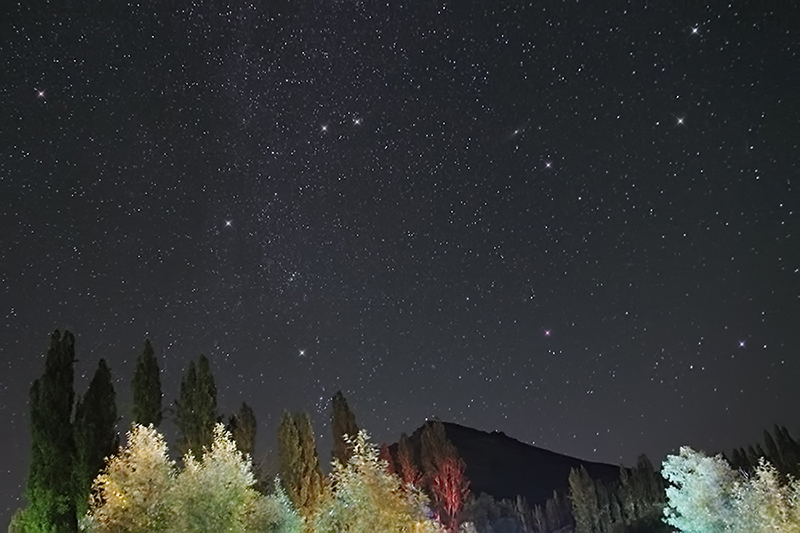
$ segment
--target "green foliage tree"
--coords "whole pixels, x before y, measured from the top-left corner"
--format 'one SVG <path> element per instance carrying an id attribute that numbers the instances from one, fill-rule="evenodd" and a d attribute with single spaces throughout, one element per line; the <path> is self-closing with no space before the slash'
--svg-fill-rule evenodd
<path id="1" fill-rule="evenodd" d="M 162 392 L 159 366 L 150 339 L 146 339 L 143 350 L 137 358 L 132 382 L 133 402 L 133 422 L 147 426 L 152 424 L 157 428 L 160 424 L 163 416 L 162 405 Z"/>
<path id="2" fill-rule="evenodd" d="M 387 465 L 379 459 L 377 448 L 369 442 L 366 432 L 360 431 L 354 439 L 346 435 L 345 440 L 352 452 L 349 460 L 345 465 L 335 459 L 331 476 L 333 489 L 326 492 L 314 516 L 314 530 L 318 533 L 372 532 L 393 533 L 409 532 L 431 533 L 441 531 L 440 525 L 427 517 L 426 498 L 420 491 L 411 487 L 403 487 L 402 481 L 398 477 L 387 472 Z"/>
<path id="3" fill-rule="evenodd" d="M 341 391 L 337 391 L 332 399 L 331 427 L 333 435 L 333 443 L 332 454 L 333 458 L 343 464 L 347 464 L 352 452 L 352 445 L 347 444 L 358 434 L 359 429 L 356 423 L 355 415 L 351 410 L 344 395 Z M 347 439 L 348 435 L 351 439 Z"/>
<path id="4" fill-rule="evenodd" d="M 117 418 L 116 397 L 110 371 L 105 360 L 101 358 L 97 369 L 85 395 L 77 403 L 74 426 L 76 449 L 75 471 L 76 489 L 76 505 L 78 518 L 83 516 L 88 508 L 88 499 L 93 480 L 103 468 L 106 457 L 111 456 L 119 447 L 119 436 L 116 429 Z"/>
<path id="5" fill-rule="evenodd" d="M 593 533 L 599 530 L 598 503 L 595 485 L 585 468 L 582 465 L 580 469 L 571 469 L 568 479 L 570 490 L 570 498 L 575 525 L 575 529 L 576 533 Z"/>
<path id="6" fill-rule="evenodd" d="M 278 448 L 280 477 L 287 494 L 295 508 L 306 518 L 312 515 L 323 492 L 323 478 L 320 467 L 313 430 L 310 417 L 307 412 L 300 412 L 293 416 L 286 411 L 281 420 L 278 431 Z"/>
<path id="7" fill-rule="evenodd" d="M 180 398 L 176 400 L 177 412 L 176 421 L 180 434 L 178 445 L 179 451 L 184 454 L 191 450 L 197 460 L 201 455 L 204 447 L 210 447 L 213 440 L 213 433 L 214 427 L 217 422 L 217 392 L 209 361 L 205 355 L 201 355 L 196 366 L 192 360 L 183 376 L 180 387 Z"/>
<path id="8" fill-rule="evenodd" d="M 50 345 L 45 358 L 45 373 L 33 383 L 30 392 L 30 422 L 32 443 L 29 471 L 26 488 L 28 507 L 18 521 L 25 524 L 28 531 L 41 531 L 72 532 L 77 530 L 74 477 L 72 470 L 75 458 L 75 444 L 71 419 L 74 397 L 75 338 L 68 330 L 63 335 L 56 329 L 50 336 Z"/>
<path id="9" fill-rule="evenodd" d="M 229 418 L 228 428 L 237 446 L 238 450 L 247 455 L 252 459 L 254 455 L 257 429 L 257 423 L 253 409 L 247 403 L 243 402 L 238 412 L 233 415 Z"/>

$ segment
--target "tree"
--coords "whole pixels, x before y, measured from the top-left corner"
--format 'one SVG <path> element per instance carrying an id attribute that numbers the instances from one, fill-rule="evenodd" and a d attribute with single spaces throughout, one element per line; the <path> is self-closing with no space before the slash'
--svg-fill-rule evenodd
<path id="1" fill-rule="evenodd" d="M 177 408 L 176 423 L 181 434 L 178 443 L 179 451 L 183 454 L 190 450 L 194 453 L 196 460 L 200 457 L 204 447 L 210 447 L 213 440 L 213 430 L 217 420 L 217 409 L 216 388 L 209 361 L 205 355 L 200 355 L 197 365 L 191 361 L 181 381 L 180 390 L 180 399 L 176 400 Z"/>
<path id="2" fill-rule="evenodd" d="M 117 533 L 139 533 L 168 531 L 174 519 L 171 491 L 176 474 L 175 463 L 168 458 L 166 440 L 151 426 L 134 425 L 127 435 L 127 444 L 118 454 L 109 458 L 104 470 L 94 481 L 87 526 L 90 531 Z"/>
<path id="3" fill-rule="evenodd" d="M 352 452 L 352 446 L 348 444 L 358 433 L 359 429 L 356 423 L 355 415 L 350 409 L 346 399 L 341 391 L 337 391 L 332 399 L 332 404 L 331 425 L 333 436 L 333 443 L 332 454 L 333 458 L 343 464 L 347 463 Z M 352 437 L 349 441 L 344 437 Z"/>
<path id="4" fill-rule="evenodd" d="M 143 350 L 137 359 L 132 383 L 133 399 L 133 422 L 146 426 L 152 424 L 157 428 L 162 420 L 162 391 L 160 379 L 160 371 L 150 339 L 146 339 Z"/>
<path id="5" fill-rule="evenodd" d="M 575 524 L 575 529 L 576 533 L 593 533 L 598 531 L 598 505 L 597 496 L 594 483 L 583 466 L 578 469 L 571 469 L 568 479 L 570 490 L 570 498 Z"/>
<path id="6" fill-rule="evenodd" d="M 247 403 L 243 402 L 238 412 L 230 417 L 228 427 L 233 439 L 236 443 L 238 450 L 247 455 L 252 459 L 254 455 L 257 426 L 257 422 L 253 410 Z"/>
<path id="7" fill-rule="evenodd" d="M 177 477 L 172 497 L 175 509 L 175 529 L 182 531 L 226 531 L 231 532 L 261 530 L 269 520 L 268 515 L 263 508 L 263 497 L 252 488 L 255 483 L 250 461 L 239 451 L 229 432 L 225 430 L 221 423 L 214 426 L 212 445 L 204 449 L 201 460 L 196 460 L 194 453 L 188 452 L 184 458 L 184 469 Z"/>
<path id="8" fill-rule="evenodd" d="M 323 492 L 323 483 L 310 416 L 305 412 L 300 412 L 293 416 L 286 411 L 281 420 L 278 431 L 278 448 L 280 477 L 287 494 L 293 505 L 305 517 L 311 516 Z"/>
<path id="9" fill-rule="evenodd" d="M 78 518 L 83 516 L 88 508 L 88 499 L 93 480 L 102 469 L 105 463 L 105 458 L 112 455 L 119 447 L 119 438 L 116 428 L 117 419 L 116 398 L 110 371 L 105 360 L 101 358 L 97 369 L 85 395 L 77 403 L 74 426 L 76 449 L 75 474 L 76 484 L 76 505 Z"/>
<path id="10" fill-rule="evenodd" d="M 418 486 L 421 479 L 421 475 L 415 457 L 413 446 L 408 436 L 404 433 L 402 433 L 399 440 L 397 450 L 397 456 L 398 472 L 405 483 L 411 485 Z"/>
<path id="11" fill-rule="evenodd" d="M 354 438 L 344 437 L 352 453 L 349 460 L 345 465 L 335 459 L 331 476 L 333 490 L 326 492 L 314 517 L 314 528 L 317 533 L 374 532 L 394 533 L 407 532 L 439 532 L 441 526 L 427 517 L 426 496 L 417 490 L 406 490 L 398 477 L 387 472 L 387 465 L 379 459 L 377 448 L 369 442 L 366 432 L 361 431 Z"/>
<path id="12" fill-rule="evenodd" d="M 667 504 L 664 510 L 665 522 L 687 533 L 711 533 L 728 531 L 736 525 L 736 519 L 732 512 L 731 503 L 738 477 L 724 460 L 720 456 L 708 457 L 687 447 L 681 447 L 678 455 L 669 455 L 663 463 L 662 475 L 671 485 L 666 488 Z"/>
<path id="13" fill-rule="evenodd" d="M 465 475 L 466 464 L 459 456 L 457 450 L 447 438 L 444 426 L 438 419 L 426 425 L 421 434 L 423 467 L 426 484 L 432 494 L 435 505 L 448 529 L 455 532 L 458 528 L 459 514 L 469 493 L 469 482 Z"/>
<path id="14" fill-rule="evenodd" d="M 75 488 L 72 470 L 75 458 L 75 445 L 71 418 L 74 396 L 75 338 L 68 330 L 63 335 L 56 329 L 50 336 L 50 345 L 45 358 L 45 373 L 33 383 L 30 392 L 30 422 L 32 442 L 30 467 L 26 487 L 26 494 L 29 505 L 21 519 L 31 531 L 46 531 L 71 532 L 77 530 L 75 499 Z"/>

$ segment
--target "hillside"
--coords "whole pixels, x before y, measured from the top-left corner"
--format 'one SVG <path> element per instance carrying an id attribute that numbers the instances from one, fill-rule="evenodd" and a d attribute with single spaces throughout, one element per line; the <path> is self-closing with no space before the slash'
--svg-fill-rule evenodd
<path id="1" fill-rule="evenodd" d="M 466 475 L 471 482 L 471 491 L 475 494 L 486 493 L 497 499 L 512 499 L 519 495 L 525 497 L 530 505 L 543 504 L 552 496 L 554 490 L 564 494 L 568 492 L 568 475 L 572 468 L 585 467 L 590 476 L 595 479 L 613 480 L 619 477 L 619 467 L 608 464 L 586 461 L 523 443 L 500 432 L 486 432 L 452 423 L 444 422 L 444 426 L 448 437 L 466 463 Z M 425 424 L 409 436 L 415 448 L 419 454 L 420 436 Z M 394 454 L 396 450 L 396 444 L 391 447 Z"/>

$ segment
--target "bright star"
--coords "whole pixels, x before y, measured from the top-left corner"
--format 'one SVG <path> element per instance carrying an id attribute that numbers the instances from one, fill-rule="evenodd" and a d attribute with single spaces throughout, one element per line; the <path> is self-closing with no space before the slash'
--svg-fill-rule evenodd
<path id="1" fill-rule="evenodd" d="M 232 227 L 232 220 L 225 220 L 225 227 Z"/>
<path id="2" fill-rule="evenodd" d="M 358 117 L 353 120 L 354 125 L 358 126 L 362 124 L 362 118 Z"/>
<path id="3" fill-rule="evenodd" d="M 328 126 L 326 125 L 322 125 L 321 127 L 321 131 L 323 132 L 327 132 L 328 130 Z"/>
<path id="4" fill-rule="evenodd" d="M 550 168 L 552 168 L 552 162 L 548 161 L 546 162 L 545 163 L 545 167 L 549 169 Z"/>
<path id="5" fill-rule="evenodd" d="M 677 124 L 679 125 L 683 125 L 684 123 L 684 117 L 680 117 L 678 118 L 677 119 Z"/>
<path id="6" fill-rule="evenodd" d="M 44 98 L 45 96 L 45 91 L 43 90 L 38 90 L 38 89 L 36 90 L 38 98 Z"/>
<path id="7" fill-rule="evenodd" d="M 745 341 L 739 341 L 739 347 L 741 348 L 745 347 Z"/>
<path id="8" fill-rule="evenodd" d="M 696 35 L 699 34 L 699 28 L 697 27 L 692 27 L 691 32 L 692 35 Z"/>
<path id="9" fill-rule="evenodd" d="M 544 335 L 547 337 L 551 336 L 551 329 L 550 331 L 549 329 L 544 331 Z"/>
<path id="10" fill-rule="evenodd" d="M 299 350 L 299 354 L 300 356 L 304 356 L 305 354 L 305 350 Z"/>

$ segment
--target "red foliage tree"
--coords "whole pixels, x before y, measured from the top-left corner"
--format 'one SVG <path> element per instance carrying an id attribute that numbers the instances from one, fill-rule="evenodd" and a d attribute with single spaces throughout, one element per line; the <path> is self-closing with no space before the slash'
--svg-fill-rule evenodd
<path id="1" fill-rule="evenodd" d="M 458 519 L 469 491 L 469 481 L 464 474 L 466 463 L 454 453 L 441 458 L 437 468 L 430 477 L 430 486 L 434 497 L 444 515 L 445 522 L 449 530 L 454 532 L 458 530 Z"/>

